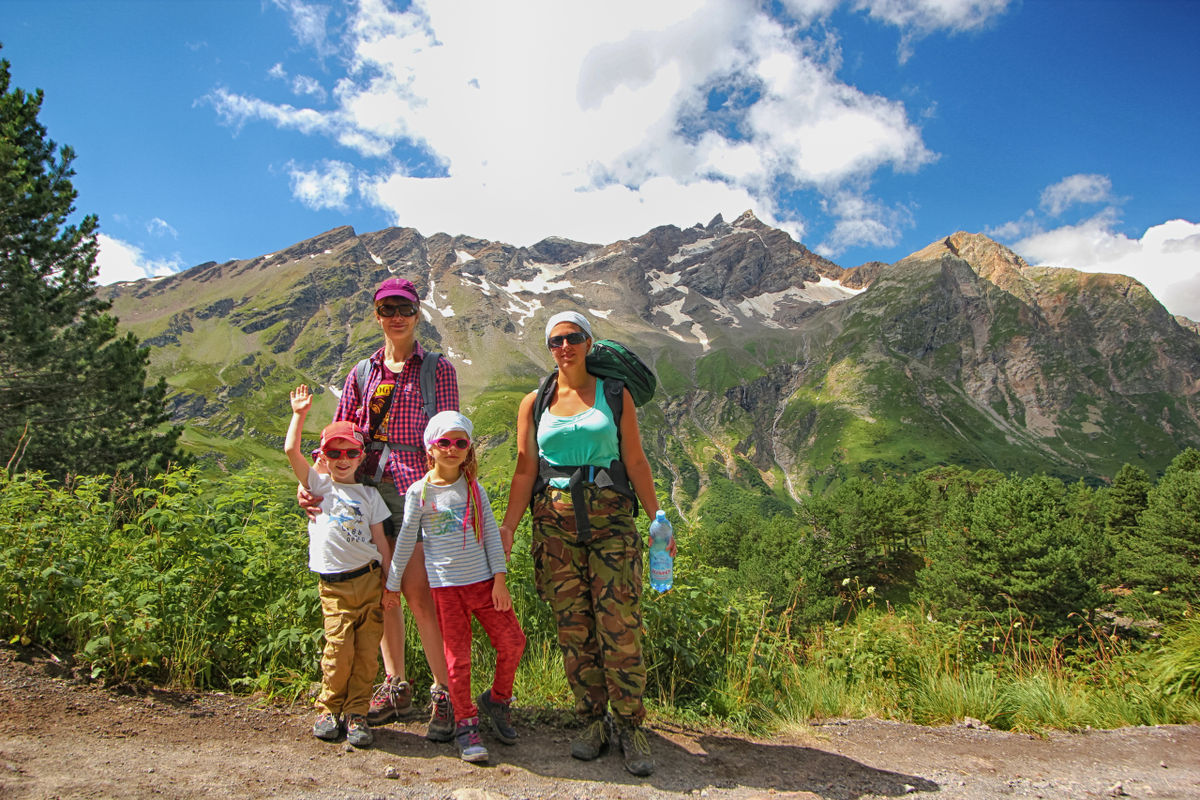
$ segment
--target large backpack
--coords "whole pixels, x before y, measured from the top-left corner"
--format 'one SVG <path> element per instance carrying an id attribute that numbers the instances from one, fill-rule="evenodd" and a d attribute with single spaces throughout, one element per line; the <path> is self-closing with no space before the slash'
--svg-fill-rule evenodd
<path id="1" fill-rule="evenodd" d="M 653 371 L 629 348 L 613 340 L 602 339 L 594 342 L 586 357 L 586 366 L 589 373 L 602 377 L 619 379 L 629 390 L 636 407 L 642 407 L 653 398 L 656 388 L 657 380 Z"/>
<path id="2" fill-rule="evenodd" d="M 596 340 L 586 358 L 587 372 L 604 379 L 604 396 L 612 414 L 617 431 L 619 452 L 624 389 L 629 388 L 636 407 L 642 406 L 653 396 L 656 385 L 656 376 L 639 357 L 626 347 L 611 340 Z M 533 489 L 534 494 L 542 491 L 552 477 L 568 477 L 579 538 L 584 542 L 590 537 L 591 525 L 580 483 L 586 479 L 603 488 L 612 488 L 633 501 L 633 516 L 637 515 L 639 506 L 636 494 L 629 481 L 623 462 L 615 459 L 608 467 L 582 466 L 554 466 L 539 456 L 539 470 Z M 556 368 L 540 381 L 533 411 L 534 437 L 541 415 L 548 409 L 557 387 L 558 372 Z"/>
<path id="3" fill-rule="evenodd" d="M 427 419 L 436 414 L 436 372 L 442 353 L 426 351 L 420 367 L 419 382 L 424 412 Z M 381 481 L 392 450 L 418 452 L 422 452 L 421 448 L 411 445 L 374 441 L 374 430 L 368 432 L 367 452 L 379 452 L 378 460 L 373 476 L 363 475 L 362 480 L 365 485 L 377 486 Z M 364 403 L 369 402 L 365 397 L 366 387 L 370 366 L 370 359 L 363 359 L 357 363 L 354 372 L 356 385 Z M 394 390 L 393 397 L 389 399 L 389 405 L 394 399 Z"/>

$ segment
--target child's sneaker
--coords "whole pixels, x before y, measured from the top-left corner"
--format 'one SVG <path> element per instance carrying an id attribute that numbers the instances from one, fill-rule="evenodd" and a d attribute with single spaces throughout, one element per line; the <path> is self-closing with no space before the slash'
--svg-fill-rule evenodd
<path id="1" fill-rule="evenodd" d="M 367 723 L 373 726 L 383 725 L 410 714 L 412 710 L 412 688 L 409 682 L 397 679 L 391 676 L 386 676 L 383 683 L 379 684 L 374 691 L 366 717 Z"/>
<path id="2" fill-rule="evenodd" d="M 456 732 L 452 705 L 447 689 L 434 686 L 431 690 L 431 703 L 432 709 L 431 718 L 427 730 L 426 738 L 431 741 L 438 742 L 448 742 L 455 737 Z"/>
<path id="3" fill-rule="evenodd" d="M 348 743 L 358 748 L 370 747 L 373 743 L 373 735 L 367 723 L 365 716 L 360 714 L 347 715 L 346 724 L 346 738 Z"/>
<path id="4" fill-rule="evenodd" d="M 318 715 L 314 723 L 312 731 L 315 737 L 328 741 L 332 741 L 338 739 L 341 734 L 341 721 L 336 714 L 326 712 Z"/>
<path id="5" fill-rule="evenodd" d="M 461 760 L 474 763 L 487 761 L 489 757 L 488 751 L 482 743 L 479 733 L 479 717 L 475 716 L 459 722 L 454 732 L 454 736 Z"/>
<path id="6" fill-rule="evenodd" d="M 503 743 L 509 745 L 515 744 L 519 736 L 511 722 L 511 700 L 507 702 L 492 701 L 490 688 L 477 697 L 477 702 L 481 715 L 488 719 L 499 740 Z"/>

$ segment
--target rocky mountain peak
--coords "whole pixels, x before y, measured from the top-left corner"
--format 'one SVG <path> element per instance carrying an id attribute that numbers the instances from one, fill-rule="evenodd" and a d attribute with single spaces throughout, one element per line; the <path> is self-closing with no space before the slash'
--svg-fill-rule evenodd
<path id="1" fill-rule="evenodd" d="M 752 210 L 748 209 L 739 216 L 731 225 L 736 228 L 755 229 L 766 228 L 767 226 L 758 219 Z"/>
<path id="2" fill-rule="evenodd" d="M 1023 273 L 1029 265 L 1013 251 L 984 235 L 960 231 L 933 243 L 905 258 L 902 262 L 921 261 L 936 261 L 948 256 L 964 260 L 979 277 L 1027 301 L 1031 300 L 1028 282 Z"/>

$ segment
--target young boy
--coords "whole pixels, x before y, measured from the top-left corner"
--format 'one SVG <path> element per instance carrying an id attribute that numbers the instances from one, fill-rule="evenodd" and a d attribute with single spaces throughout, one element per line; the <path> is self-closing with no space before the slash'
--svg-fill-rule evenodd
<path id="1" fill-rule="evenodd" d="M 319 593 L 324 621 L 325 645 L 321 661 L 322 687 L 316 703 L 318 715 L 312 730 L 315 737 L 336 741 L 344 729 L 349 743 L 356 747 L 370 747 L 374 738 L 365 720 L 378 667 L 378 650 L 382 632 L 382 590 L 391 556 L 381 523 L 391 515 L 377 489 L 356 483 L 355 473 L 364 456 L 364 436 L 351 421 L 335 422 L 323 429 L 316 467 L 311 466 L 301 450 L 303 423 L 313 400 L 305 384 L 290 392 L 292 416 L 285 440 L 285 451 L 295 474 L 308 492 L 324 496 L 317 519 L 309 523 L 309 568 L 319 574 Z"/>

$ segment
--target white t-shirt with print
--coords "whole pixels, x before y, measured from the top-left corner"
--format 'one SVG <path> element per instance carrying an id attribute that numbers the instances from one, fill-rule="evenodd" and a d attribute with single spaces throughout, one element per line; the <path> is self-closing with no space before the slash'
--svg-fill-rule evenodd
<path id="1" fill-rule="evenodd" d="M 309 569 L 314 572 L 327 574 L 354 570 L 374 561 L 382 561 L 382 556 L 372 540 L 369 526 L 389 518 L 391 514 L 376 488 L 358 484 L 335 483 L 330 475 L 319 473 L 310 465 L 307 484 L 310 492 L 323 496 L 319 516 L 308 524 L 309 542 Z"/>

